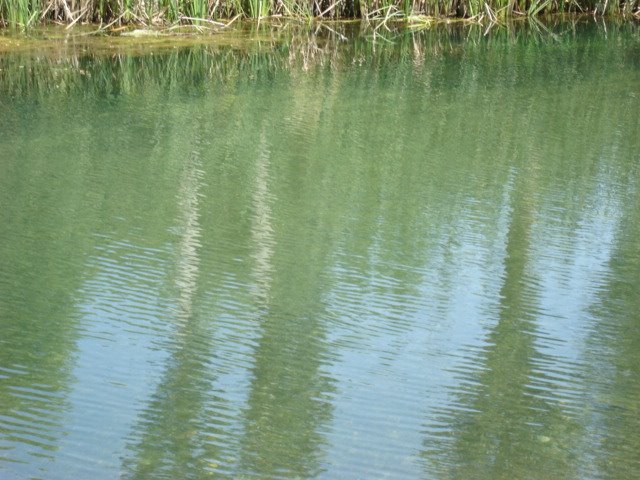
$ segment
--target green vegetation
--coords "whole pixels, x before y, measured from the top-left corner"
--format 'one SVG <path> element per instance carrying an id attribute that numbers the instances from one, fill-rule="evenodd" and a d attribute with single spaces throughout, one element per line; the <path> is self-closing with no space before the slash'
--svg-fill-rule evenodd
<path id="1" fill-rule="evenodd" d="M 495 22 L 501 19 L 557 13 L 591 13 L 601 15 L 619 14 L 640 16 L 640 0 L 149 0 L 0 0 L 0 26 L 26 27 L 44 22 L 58 22 L 70 25 L 80 23 L 98 23 L 102 26 L 116 27 L 125 24 L 152 26 L 182 25 L 223 26 L 216 21 L 223 19 L 229 19 L 239 16 L 257 19 L 273 16 L 291 17 L 309 20 L 313 18 L 332 19 L 361 18 L 367 20 L 399 20 L 420 24 L 451 17 Z"/>
<path id="2" fill-rule="evenodd" d="M 499 25 L 489 30 L 481 25 L 441 24 L 419 32 L 402 28 L 381 29 L 376 32 L 362 23 L 347 23 L 316 28 L 288 23 L 280 28 L 265 23 L 252 25 L 243 35 L 230 34 L 218 35 L 215 43 L 202 41 L 202 37 L 170 39 L 163 37 L 137 38 L 126 37 L 74 36 L 50 40 L 23 40 L 20 47 L 10 46 L 11 55 L 0 56 L 0 98 L 30 97 L 45 98 L 61 96 L 61 101 L 67 101 L 68 96 L 79 91 L 85 96 L 114 96 L 146 92 L 151 90 L 170 91 L 177 89 L 189 94 L 211 88 L 220 88 L 238 82 L 250 85 L 264 76 L 297 75 L 314 70 L 349 69 L 356 63 L 371 66 L 374 75 L 379 65 L 392 61 L 439 84 L 451 81 L 441 77 L 447 72 L 454 79 L 469 79 L 478 74 L 478 57 L 487 60 L 482 65 L 483 78 L 491 82 L 498 75 L 495 65 L 508 63 L 513 70 L 513 80 L 547 75 L 536 62 L 535 53 L 541 44 L 553 44 L 553 55 L 546 59 L 548 68 L 577 64 L 570 77 L 564 77 L 552 88 L 566 88 L 582 77 L 594 74 L 593 61 L 603 55 L 605 31 L 609 39 L 638 38 L 639 26 L 634 22 L 609 22 L 605 24 L 584 19 L 579 21 L 542 24 L 536 21 Z M 576 40 L 579 32 L 592 29 L 601 30 L 601 40 L 582 45 Z M 628 55 L 614 48 L 607 48 L 606 56 L 616 58 L 621 66 L 628 62 Z M 516 57 L 504 45 L 526 44 L 526 54 Z M 395 85 L 400 88 L 404 80 L 399 73 Z M 490 85 L 480 84 L 479 89 Z"/>

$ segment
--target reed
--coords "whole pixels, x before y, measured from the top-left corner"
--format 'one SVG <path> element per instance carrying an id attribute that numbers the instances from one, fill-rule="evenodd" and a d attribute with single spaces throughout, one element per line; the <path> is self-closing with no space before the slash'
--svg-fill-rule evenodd
<path id="1" fill-rule="evenodd" d="M 0 0 L 0 21 L 6 24 L 25 27 L 32 25 L 38 16 L 40 8 L 40 3 L 36 0 Z"/>
<path id="2" fill-rule="evenodd" d="M 439 19 L 457 18 L 488 22 L 497 22 L 504 19 L 523 16 L 534 17 L 558 13 L 591 13 L 597 15 L 633 15 L 640 19 L 640 0 L 0 0 L 0 25 L 25 28 L 43 22 L 58 22 L 74 25 L 78 23 L 131 24 L 150 26 L 188 24 L 203 25 L 210 21 L 233 18 L 237 16 L 260 19 L 274 15 L 309 20 L 313 18 L 329 19 L 360 18 L 385 24 L 400 20 L 404 22 L 423 24 Z"/>

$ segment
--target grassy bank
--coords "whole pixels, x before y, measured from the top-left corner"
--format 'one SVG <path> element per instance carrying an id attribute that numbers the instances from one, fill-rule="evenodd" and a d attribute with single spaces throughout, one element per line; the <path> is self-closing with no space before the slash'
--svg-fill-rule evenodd
<path id="1" fill-rule="evenodd" d="M 58 22 L 70 25 L 88 22 L 114 26 L 126 24 L 155 25 L 198 24 L 211 27 L 223 26 L 218 21 L 240 17 L 259 18 L 278 16 L 304 18 L 342 19 L 351 18 L 398 20 L 409 20 L 413 22 L 429 22 L 441 17 L 469 18 L 492 21 L 519 16 L 536 16 L 555 13 L 574 12 L 587 12 L 599 15 L 640 15 L 640 0 L 0 0 L 0 25 L 22 27 L 49 22 Z"/>

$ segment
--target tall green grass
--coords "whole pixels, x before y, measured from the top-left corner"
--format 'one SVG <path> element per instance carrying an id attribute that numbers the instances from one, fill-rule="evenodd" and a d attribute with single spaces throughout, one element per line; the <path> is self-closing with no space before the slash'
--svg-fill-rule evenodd
<path id="1" fill-rule="evenodd" d="M 0 0 L 0 26 L 25 27 L 43 22 L 59 22 L 71 24 L 92 22 L 106 24 L 134 24 L 148 26 L 202 23 L 207 20 L 229 19 L 238 16 L 259 19 L 275 15 L 308 19 L 315 17 L 328 19 L 355 18 L 373 19 L 387 21 L 450 17 L 492 21 L 519 16 L 537 16 L 556 13 L 591 13 L 599 15 L 628 14 L 640 18 L 640 0 Z"/>
<path id="2" fill-rule="evenodd" d="M 28 26 L 34 23 L 38 18 L 41 6 L 39 0 L 0 0 L 0 22 L 10 25 L 17 26 Z"/>

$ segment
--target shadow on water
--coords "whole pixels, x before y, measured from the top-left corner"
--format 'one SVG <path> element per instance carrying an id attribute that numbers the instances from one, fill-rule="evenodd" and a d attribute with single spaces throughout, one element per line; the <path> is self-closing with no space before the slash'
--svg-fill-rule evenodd
<path id="1" fill-rule="evenodd" d="M 221 401 L 211 389 L 215 379 L 208 367 L 208 360 L 213 351 L 208 328 L 208 318 L 199 311 L 198 298 L 200 271 L 200 255 L 202 231 L 199 220 L 200 186 L 203 175 L 201 168 L 200 149 L 198 134 L 194 134 L 190 155 L 184 162 L 177 194 L 178 216 L 176 223 L 177 237 L 175 244 L 175 271 L 173 275 L 175 298 L 172 339 L 166 370 L 141 415 L 134 434 L 139 440 L 128 448 L 134 457 L 126 460 L 123 466 L 128 478 L 194 478 L 211 470 L 220 457 L 216 443 L 215 417 L 211 404 Z M 224 405 L 218 405 L 218 410 L 224 410 Z M 203 424 L 210 427 L 203 429 Z"/>
<path id="2" fill-rule="evenodd" d="M 572 450 L 581 433 L 579 424 L 563 407 L 562 390 L 556 384 L 552 369 L 553 361 L 536 346 L 545 339 L 535 323 L 541 313 L 538 301 L 540 280 L 533 277 L 531 261 L 534 224 L 538 207 L 538 166 L 534 163 L 522 166 L 513 180 L 508 202 L 509 216 L 504 249 L 504 270 L 499 298 L 497 325 L 490 328 L 481 346 L 466 346 L 461 365 L 456 370 L 457 386 L 452 390 L 457 398 L 450 407 L 436 415 L 436 423 L 431 426 L 436 433 L 427 436 L 424 453 L 430 473 L 437 472 L 437 478 L 497 478 L 579 478 L 576 456 Z"/>
<path id="3" fill-rule="evenodd" d="M 255 274 L 259 286 L 260 318 L 260 332 L 254 354 L 254 365 L 251 371 L 251 384 L 244 415 L 244 430 L 240 446 L 238 472 L 239 477 L 257 475 L 272 478 L 288 477 L 309 478 L 319 474 L 322 429 L 331 417 L 331 402 L 332 382 L 322 367 L 331 359 L 325 339 L 325 307 L 322 299 L 326 293 L 326 275 L 333 245 L 327 234 L 330 229 L 322 210 L 310 202 L 307 183 L 312 179 L 293 168 L 280 171 L 271 166 L 269 139 L 262 130 L 257 154 L 253 230 Z"/>
<path id="4" fill-rule="evenodd" d="M 311 476 L 318 473 L 322 426 L 330 417 L 331 380 L 324 375 L 322 365 L 328 361 L 321 321 L 323 317 L 323 282 L 332 242 L 318 242 L 326 225 L 321 212 L 304 198 L 304 184 L 312 180 L 293 169 L 271 166 L 269 138 L 274 129 L 265 129 L 266 115 L 244 119 L 232 99 L 220 108 L 228 113 L 219 129 L 209 119 L 200 123 L 199 135 L 225 138 L 234 122 L 249 122 L 259 133 L 257 143 L 235 144 L 239 139 L 230 135 L 230 144 L 213 151 L 208 140 L 197 148 L 210 174 L 201 178 L 191 160 L 185 164 L 184 188 L 180 187 L 179 230 L 185 236 L 178 241 L 175 279 L 178 310 L 175 340 L 170 340 L 170 356 L 163 377 L 129 436 L 135 440 L 122 467 L 129 478 L 150 478 L 225 474 L 237 477 L 256 475 L 287 477 Z M 227 349 L 243 349 L 250 360 L 227 366 L 224 357 Z M 214 374 L 229 369 L 240 371 L 230 378 L 241 385 L 240 392 L 232 393 L 238 386 Z M 225 403 L 232 397 L 242 409 L 236 411 Z M 264 102 L 278 110 L 276 100 L 265 96 Z M 230 254 L 228 242 L 236 244 L 237 254 Z M 238 296 L 237 290 L 246 290 L 247 297 Z M 246 167 L 238 171 L 236 161 Z M 215 333 L 228 329 L 233 333 Z M 246 318 L 251 325 L 241 325 Z"/>
<path id="5" fill-rule="evenodd" d="M 31 455 L 51 460 L 61 438 L 65 434 L 64 413 L 68 405 L 67 397 L 74 379 L 72 373 L 75 359 L 80 313 L 76 305 L 82 278 L 82 260 L 92 246 L 88 233 L 93 226 L 92 220 L 83 210 L 71 187 L 84 173 L 83 168 L 63 173 L 42 161 L 29 165 L 40 174 L 25 177 L 3 165 L 0 199 L 0 222 L 0 264 L 2 269 L 0 303 L 0 415 L 3 427 L 0 436 L 0 461 L 18 461 Z M 20 200 L 8 202 L 5 195 L 20 188 Z M 52 191 L 45 186 L 53 178 L 58 188 Z M 16 471 L 22 471 L 20 465 L 15 465 Z M 64 212 L 73 212 L 71 217 Z"/>
<path id="6" fill-rule="evenodd" d="M 584 449 L 596 460 L 589 464 L 600 478 L 635 478 L 640 476 L 640 437 L 634 433 L 640 431 L 640 386 L 636 380 L 640 377 L 640 354 L 637 347 L 640 337 L 640 326 L 638 313 L 640 309 L 640 232 L 638 228 L 640 216 L 640 192 L 637 181 L 637 162 L 627 173 L 623 188 L 626 193 L 624 201 L 628 206 L 616 233 L 612 255 L 608 262 L 609 272 L 592 307 L 592 313 L 596 320 L 593 325 L 587 342 L 585 356 L 589 365 L 585 380 L 590 387 L 589 403 L 584 420 L 587 434 Z"/>

